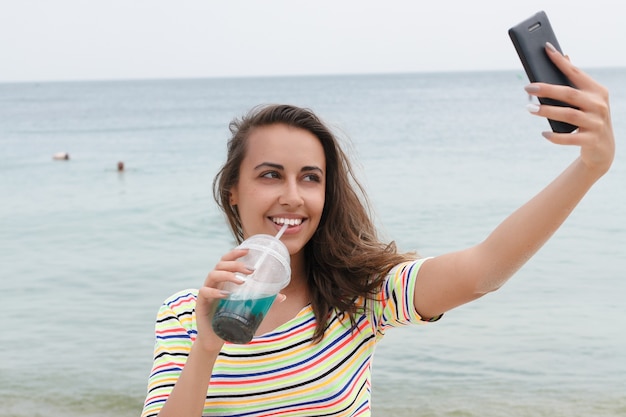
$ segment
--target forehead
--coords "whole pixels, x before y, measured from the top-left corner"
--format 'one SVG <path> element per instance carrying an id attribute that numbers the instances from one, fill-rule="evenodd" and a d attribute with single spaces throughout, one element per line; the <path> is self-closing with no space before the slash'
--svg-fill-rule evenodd
<path id="1" fill-rule="evenodd" d="M 310 132 L 304 129 L 289 126 L 281 124 L 265 126 L 255 128 L 249 135 L 244 163 L 275 162 L 285 165 L 288 163 L 298 165 L 298 169 L 303 166 L 317 166 L 324 169 L 326 161 L 323 147 L 319 139 Z"/>

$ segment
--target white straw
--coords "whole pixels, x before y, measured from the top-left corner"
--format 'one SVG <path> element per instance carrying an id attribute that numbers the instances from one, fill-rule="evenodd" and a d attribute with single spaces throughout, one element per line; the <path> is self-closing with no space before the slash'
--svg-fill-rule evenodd
<path id="1" fill-rule="evenodd" d="M 258 269 L 265 259 L 267 255 L 267 251 L 264 251 L 260 258 L 257 261 L 254 266 L 254 270 Z M 288 224 L 284 224 L 274 238 L 279 239 L 288 227 Z"/>
<path id="2" fill-rule="evenodd" d="M 277 234 L 275 235 L 276 239 L 280 239 L 280 238 L 284 232 L 288 227 L 288 224 L 284 224 Z"/>

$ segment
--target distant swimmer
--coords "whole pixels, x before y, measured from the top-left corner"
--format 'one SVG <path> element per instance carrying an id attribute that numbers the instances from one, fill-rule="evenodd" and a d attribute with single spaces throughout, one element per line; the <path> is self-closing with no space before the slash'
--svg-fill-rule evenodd
<path id="1" fill-rule="evenodd" d="M 117 164 L 117 171 L 121 172 L 124 171 L 124 163 L 121 161 L 120 160 Z"/>
<path id="2" fill-rule="evenodd" d="M 58 152 L 53 155 L 53 160 L 70 160 L 69 153 L 65 152 Z"/>

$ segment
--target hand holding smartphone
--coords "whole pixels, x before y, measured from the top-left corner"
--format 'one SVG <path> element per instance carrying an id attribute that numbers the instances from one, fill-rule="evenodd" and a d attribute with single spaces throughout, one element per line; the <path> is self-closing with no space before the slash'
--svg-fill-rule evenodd
<path id="1" fill-rule="evenodd" d="M 541 11 L 515 26 L 510 28 L 508 32 L 527 75 L 530 81 L 564 85 L 575 87 L 567 78 L 552 62 L 545 52 L 546 42 L 550 42 L 558 51 L 562 53 L 561 49 L 545 12 Z M 552 130 L 559 133 L 570 133 L 578 127 L 562 122 L 548 119 Z M 573 107 L 566 103 L 551 99 L 539 97 L 540 103 L 554 106 Z"/>

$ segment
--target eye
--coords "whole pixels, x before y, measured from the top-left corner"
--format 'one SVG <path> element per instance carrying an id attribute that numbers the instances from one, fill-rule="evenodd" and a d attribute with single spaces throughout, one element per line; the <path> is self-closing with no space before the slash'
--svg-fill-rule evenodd
<path id="1" fill-rule="evenodd" d="M 263 172 L 260 176 L 262 178 L 275 179 L 280 178 L 280 174 L 276 171 L 265 171 L 267 172 Z"/>
<path id="2" fill-rule="evenodd" d="M 321 182 L 321 178 L 318 174 L 312 173 L 308 174 L 307 174 L 303 176 L 304 181 L 313 182 L 317 182 L 317 183 Z"/>

